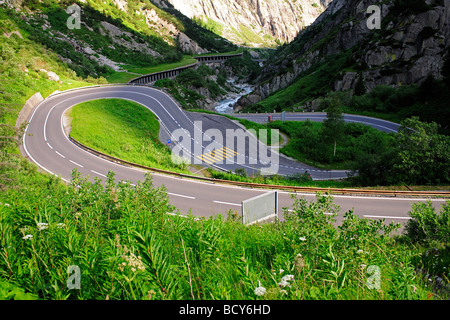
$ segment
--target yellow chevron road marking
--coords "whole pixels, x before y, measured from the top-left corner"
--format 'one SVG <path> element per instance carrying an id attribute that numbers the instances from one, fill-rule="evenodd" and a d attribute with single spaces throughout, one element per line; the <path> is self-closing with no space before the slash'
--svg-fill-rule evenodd
<path id="1" fill-rule="evenodd" d="M 197 156 L 197 158 L 209 164 L 211 164 L 231 158 L 237 155 L 239 155 L 239 153 L 225 147 L 223 147 L 223 148 L 211 151 L 200 156 Z"/>

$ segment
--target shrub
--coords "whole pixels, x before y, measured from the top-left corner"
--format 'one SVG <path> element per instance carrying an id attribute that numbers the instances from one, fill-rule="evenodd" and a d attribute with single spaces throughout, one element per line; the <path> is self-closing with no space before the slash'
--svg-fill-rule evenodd
<path id="1" fill-rule="evenodd" d="M 409 213 L 412 219 L 409 220 L 405 228 L 406 233 L 411 240 L 415 242 L 427 243 L 429 244 L 435 242 L 445 243 L 450 244 L 450 201 L 446 201 L 443 205 L 439 215 L 438 215 L 430 200 L 425 203 L 415 203 L 412 205 L 412 209 Z"/>

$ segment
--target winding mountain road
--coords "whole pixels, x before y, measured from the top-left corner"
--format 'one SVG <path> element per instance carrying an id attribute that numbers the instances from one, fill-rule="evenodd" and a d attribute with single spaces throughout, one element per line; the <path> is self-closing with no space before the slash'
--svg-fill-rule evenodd
<path id="1" fill-rule="evenodd" d="M 185 113 L 170 96 L 163 92 L 150 87 L 119 85 L 84 88 L 52 95 L 39 104 L 30 115 L 23 141 L 22 153 L 42 169 L 51 174 L 57 175 L 66 181 L 70 181 L 72 169 L 77 169 L 81 174 L 95 178 L 104 179 L 110 170 L 114 172 L 117 181 L 127 180 L 133 183 L 144 180 L 145 171 L 111 162 L 96 156 L 78 147 L 70 141 L 65 131 L 63 120 L 65 111 L 78 104 L 90 100 L 112 98 L 124 99 L 134 101 L 146 107 L 156 115 L 166 133 L 187 132 L 191 138 L 200 133 L 207 138 L 208 129 L 216 129 L 220 131 L 239 128 L 233 121 L 217 121 L 217 116 Z M 156 173 L 152 173 L 154 186 L 166 186 L 172 204 L 183 214 L 191 213 L 197 216 L 225 215 L 230 210 L 235 210 L 240 214 L 242 201 L 265 193 L 267 190 L 238 187 L 180 178 Z M 387 222 L 391 220 L 406 221 L 412 202 L 422 202 L 426 199 L 350 196 L 334 195 L 334 202 L 341 206 L 341 215 L 352 208 L 356 214 L 374 219 L 385 218 Z M 291 207 L 294 201 L 288 192 L 279 191 L 279 216 L 282 217 L 282 207 Z M 280 156 L 280 171 L 293 172 L 305 169 L 312 169 L 297 163 L 290 168 L 281 168 L 284 164 L 292 164 Z M 211 141 L 203 141 L 195 148 L 196 140 L 192 138 L 191 147 L 205 153 Z M 318 171 L 313 173 L 319 178 L 331 175 L 335 177 L 346 173 L 337 171 L 327 172 Z M 219 165 L 226 171 L 241 165 L 224 163 Z M 440 199 L 432 199 L 433 205 L 438 209 L 445 200 Z M 315 195 L 307 194 L 296 194 L 310 200 L 314 199 Z M 194 160 L 195 154 L 188 155 Z M 365 121 L 362 116 L 358 121 Z M 247 159 L 251 154 L 244 155 Z M 200 123 L 204 128 L 199 128 Z"/>

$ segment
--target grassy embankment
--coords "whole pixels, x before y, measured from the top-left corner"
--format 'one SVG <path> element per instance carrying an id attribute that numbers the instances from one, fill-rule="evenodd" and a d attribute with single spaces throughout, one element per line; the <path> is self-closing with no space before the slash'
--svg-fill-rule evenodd
<path id="1" fill-rule="evenodd" d="M 68 115 L 72 120 L 72 127 L 71 136 L 78 141 L 91 148 L 117 158 L 149 167 L 183 173 L 189 173 L 185 166 L 172 163 L 170 149 L 159 141 L 160 124 L 153 113 L 144 107 L 134 102 L 116 99 L 104 99 L 86 102 L 73 107 Z"/>
<path id="2" fill-rule="evenodd" d="M 359 218 L 351 213 L 345 213 L 342 225 L 338 228 L 332 223 L 339 210 L 332 202 L 332 197 L 318 197 L 317 202 L 297 201 L 291 212 L 286 212 L 286 221 L 273 224 L 246 226 L 232 216 L 204 218 L 169 216 L 165 213 L 176 210 L 169 204 L 165 189 L 153 187 L 150 179 L 136 186 L 115 183 L 111 174 L 104 190 L 99 180 L 95 185 L 74 174 L 74 182 L 69 186 L 58 184 L 54 178 L 48 180 L 47 186 L 27 184 L 0 194 L 0 232 L 1 236 L 0 283 L 0 299 L 22 298 L 25 292 L 27 299 L 124 300 L 194 299 L 291 300 L 438 300 L 447 298 L 445 291 L 439 291 L 434 276 L 438 276 L 446 283 L 449 277 L 448 233 L 444 228 L 450 207 L 441 213 L 442 221 L 433 232 L 423 234 L 419 225 L 401 237 L 389 237 L 396 225 L 385 226 L 382 222 Z M 67 284 L 77 284 L 67 273 L 69 265 L 78 267 L 81 273 L 79 289 L 70 289 Z M 422 221 L 421 216 L 437 217 L 431 207 L 414 208 L 415 221 Z M 7 289 L 5 282 L 14 287 Z"/>

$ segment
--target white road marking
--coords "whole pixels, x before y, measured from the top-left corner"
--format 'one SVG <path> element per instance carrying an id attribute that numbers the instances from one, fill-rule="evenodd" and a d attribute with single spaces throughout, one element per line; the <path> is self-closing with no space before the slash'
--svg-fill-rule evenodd
<path id="1" fill-rule="evenodd" d="M 96 171 L 92 170 L 91 171 L 91 172 L 98 175 L 106 178 L 107 176 Z"/>
<path id="2" fill-rule="evenodd" d="M 69 160 L 70 162 L 82 168 L 84 168 L 84 166 L 82 166 L 82 165 L 71 160 Z"/>
<path id="3" fill-rule="evenodd" d="M 181 197 L 189 199 L 191 199 L 195 200 L 196 198 L 194 197 L 183 195 L 172 193 L 168 193 L 168 195 L 177 196 L 177 197 Z"/>
<path id="4" fill-rule="evenodd" d="M 328 215 L 334 215 L 334 213 L 330 213 L 326 212 L 323 214 Z M 289 212 L 295 212 L 295 210 L 291 209 L 286 210 Z"/>
<path id="5" fill-rule="evenodd" d="M 60 156 L 60 157 L 64 158 L 66 157 L 57 151 L 54 152 Z"/>
<path id="6" fill-rule="evenodd" d="M 237 206 L 241 207 L 243 205 L 239 204 L 231 203 L 227 202 L 217 201 L 212 201 L 215 203 L 227 205 Z"/>
<path id="7" fill-rule="evenodd" d="M 50 149 L 54 149 L 53 148 L 47 141 L 47 145 L 48 145 Z"/>
<path id="8" fill-rule="evenodd" d="M 372 218 L 389 219 L 395 219 L 408 220 L 412 218 L 410 217 L 406 217 L 390 216 L 384 216 L 368 215 L 364 215 L 364 217 L 368 218 Z"/>

